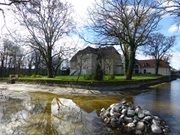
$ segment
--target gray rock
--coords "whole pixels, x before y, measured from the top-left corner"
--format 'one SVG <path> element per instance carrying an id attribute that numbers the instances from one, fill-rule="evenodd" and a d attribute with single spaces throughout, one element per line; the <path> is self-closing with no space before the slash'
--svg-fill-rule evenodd
<path id="1" fill-rule="evenodd" d="M 117 121 L 115 117 L 114 119 L 112 116 L 111 121 L 112 122 L 116 122 Z"/>
<path id="2" fill-rule="evenodd" d="M 137 115 L 141 110 L 141 108 L 140 107 L 136 107 L 135 112 Z"/>
<path id="3" fill-rule="evenodd" d="M 109 124 L 111 120 L 110 118 L 105 118 L 104 120 L 105 124 Z"/>
<path id="4" fill-rule="evenodd" d="M 118 112 L 121 106 L 119 103 L 114 103 L 116 104 L 111 104 L 110 107 L 112 109 L 114 109 L 112 110 Z"/>
<path id="5" fill-rule="evenodd" d="M 120 112 L 125 115 L 127 113 L 127 109 L 124 109 Z"/>
<path id="6" fill-rule="evenodd" d="M 125 104 L 128 102 L 125 100 L 124 100 L 120 103 Z"/>
<path id="7" fill-rule="evenodd" d="M 143 118 L 145 117 L 144 113 L 140 112 L 138 114 L 138 118 L 142 119 Z"/>
<path id="8" fill-rule="evenodd" d="M 111 120 L 110 125 L 114 128 L 116 128 L 117 125 L 116 122 L 112 121 Z"/>
<path id="9" fill-rule="evenodd" d="M 125 126 L 128 128 L 128 131 L 134 130 L 135 126 L 135 124 L 133 123 L 129 123 Z"/>
<path id="10" fill-rule="evenodd" d="M 166 135 L 168 132 L 168 128 L 164 128 L 163 131 Z"/>
<path id="11" fill-rule="evenodd" d="M 160 123 L 160 121 L 153 119 L 152 121 L 152 125 L 153 124 L 158 126 Z"/>
<path id="12" fill-rule="evenodd" d="M 157 116 L 154 116 L 154 119 L 159 121 L 161 119 Z"/>
<path id="13" fill-rule="evenodd" d="M 121 124 L 123 121 L 123 120 L 119 118 L 117 122 L 117 123 Z"/>
<path id="14" fill-rule="evenodd" d="M 133 129 L 134 131 L 135 125 L 134 123 L 128 123 L 125 127 L 127 128 L 125 130 L 128 132 L 132 131 Z"/>
<path id="15" fill-rule="evenodd" d="M 134 125 L 135 124 L 138 122 L 135 118 L 133 121 Z"/>
<path id="16" fill-rule="evenodd" d="M 102 107 L 101 112 L 105 112 L 106 111 L 104 107 L 103 109 Z"/>
<path id="17" fill-rule="evenodd" d="M 151 126 L 147 127 L 149 126 L 145 126 L 144 133 L 148 133 L 148 128 Z"/>
<path id="18" fill-rule="evenodd" d="M 162 132 L 161 128 L 159 126 L 152 124 L 151 127 L 151 131 L 156 134 L 161 134 Z"/>
<path id="19" fill-rule="evenodd" d="M 116 122 L 117 122 L 116 118 L 114 118 L 112 117 L 110 121 L 110 125 L 114 128 L 116 128 L 117 124 Z"/>
<path id="20" fill-rule="evenodd" d="M 116 104 L 118 105 L 114 106 L 114 111 L 118 112 L 121 107 L 120 104 Z"/>
<path id="21" fill-rule="evenodd" d="M 149 121 L 153 118 L 150 116 L 145 116 L 143 120 L 145 121 Z"/>
<path id="22" fill-rule="evenodd" d="M 125 116 L 126 115 L 122 114 L 119 119 L 123 119 Z"/>
<path id="23" fill-rule="evenodd" d="M 140 130 L 136 130 L 135 133 L 135 135 L 142 135 L 142 131 Z"/>
<path id="24" fill-rule="evenodd" d="M 133 110 L 128 110 L 127 112 L 127 116 L 133 117 L 135 115 L 135 111 Z"/>
<path id="25" fill-rule="evenodd" d="M 110 117 L 110 115 L 109 111 L 106 110 L 103 117 Z"/>
<path id="26" fill-rule="evenodd" d="M 113 108 L 114 107 L 116 103 L 112 104 L 111 103 L 110 108 Z"/>
<path id="27" fill-rule="evenodd" d="M 136 126 L 136 130 L 144 130 L 145 126 L 144 122 L 138 122 Z"/>
<path id="28" fill-rule="evenodd" d="M 115 115 L 114 114 L 114 108 L 112 108 L 109 113 L 110 113 L 111 116 Z"/>
<path id="29" fill-rule="evenodd" d="M 114 112 L 113 117 L 115 117 L 119 118 L 121 114 L 120 113 Z"/>
<path id="30" fill-rule="evenodd" d="M 105 110 L 104 108 L 101 109 L 100 116 L 103 120 L 106 125 L 117 129 L 121 127 L 122 128 L 128 132 L 134 134 L 138 135 L 149 134 L 168 134 L 168 127 L 166 127 L 166 123 L 157 116 L 153 116 L 150 112 L 151 111 L 141 109 L 141 107 L 137 106 L 136 107 L 132 104 L 129 103 L 124 100 L 122 103 L 119 103 L 113 104 Z"/>
<path id="31" fill-rule="evenodd" d="M 138 116 L 135 115 L 133 119 L 139 121 L 139 120 Z"/>
<path id="32" fill-rule="evenodd" d="M 125 109 L 126 108 L 123 104 L 123 106 L 121 106 L 121 109 Z"/>
<path id="33" fill-rule="evenodd" d="M 134 109 L 130 106 L 129 105 L 128 110 L 132 110 Z"/>
<path id="34" fill-rule="evenodd" d="M 104 113 L 100 113 L 100 116 L 103 120 L 104 118 Z"/>
<path id="35" fill-rule="evenodd" d="M 111 107 L 109 107 L 105 110 L 108 111 L 112 110 L 111 109 Z"/>
<path id="36" fill-rule="evenodd" d="M 134 120 L 130 117 L 125 116 L 124 119 L 127 123 L 132 123 L 133 121 Z"/>
<path id="37" fill-rule="evenodd" d="M 141 111 L 147 116 L 151 116 L 151 115 L 150 111 L 145 110 Z"/>

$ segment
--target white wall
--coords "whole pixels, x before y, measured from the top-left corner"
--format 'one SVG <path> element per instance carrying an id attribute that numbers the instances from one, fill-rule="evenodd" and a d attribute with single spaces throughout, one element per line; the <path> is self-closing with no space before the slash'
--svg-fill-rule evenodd
<path id="1" fill-rule="evenodd" d="M 167 75 L 171 75 L 170 69 L 168 68 L 164 68 L 160 67 L 158 71 L 158 74 L 166 76 Z M 146 70 L 146 74 L 150 73 L 151 74 L 155 74 L 155 68 L 141 68 L 140 72 L 143 74 L 144 74 L 144 70 Z"/>

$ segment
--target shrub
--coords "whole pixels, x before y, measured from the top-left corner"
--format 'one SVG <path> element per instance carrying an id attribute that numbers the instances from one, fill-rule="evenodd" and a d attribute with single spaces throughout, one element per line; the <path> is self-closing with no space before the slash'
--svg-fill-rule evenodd
<path id="1" fill-rule="evenodd" d="M 42 75 L 38 75 L 35 74 L 31 75 L 31 78 L 42 78 Z"/>
<path id="2" fill-rule="evenodd" d="M 84 80 L 94 80 L 95 76 L 93 75 L 85 75 L 83 76 Z"/>
<path id="3" fill-rule="evenodd" d="M 106 77 L 105 75 L 103 79 L 106 80 L 114 80 L 115 78 L 115 76 L 113 75 L 106 75 Z"/>
<path id="4" fill-rule="evenodd" d="M 96 68 L 96 71 L 94 79 L 97 80 L 103 80 L 103 72 L 99 63 Z"/>
<path id="5" fill-rule="evenodd" d="M 9 77 L 15 77 L 17 75 L 13 74 L 10 74 Z"/>
<path id="6" fill-rule="evenodd" d="M 36 74 L 32 74 L 31 77 L 32 78 L 36 78 Z"/>

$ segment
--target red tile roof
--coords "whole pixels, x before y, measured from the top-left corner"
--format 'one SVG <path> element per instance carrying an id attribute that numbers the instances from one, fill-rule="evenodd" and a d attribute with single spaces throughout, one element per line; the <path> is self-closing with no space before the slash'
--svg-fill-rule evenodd
<path id="1" fill-rule="evenodd" d="M 155 60 L 153 59 L 149 59 L 151 60 L 139 60 L 137 61 L 141 68 L 144 67 L 151 68 L 155 68 Z M 166 62 L 162 60 L 161 59 L 159 67 L 169 68 L 169 63 Z"/>

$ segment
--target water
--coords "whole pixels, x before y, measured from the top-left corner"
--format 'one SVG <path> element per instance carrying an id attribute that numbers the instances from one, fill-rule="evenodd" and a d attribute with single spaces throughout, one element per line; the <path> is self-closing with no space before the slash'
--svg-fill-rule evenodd
<path id="1" fill-rule="evenodd" d="M 104 124 L 98 116 L 100 109 L 103 107 L 107 108 L 110 104 L 118 102 L 123 99 L 133 102 L 133 103 L 151 111 L 154 115 L 158 115 L 166 121 L 169 126 L 171 130 L 170 135 L 176 135 L 180 134 L 180 80 L 176 80 L 171 82 L 160 85 L 150 90 L 142 91 L 143 90 L 130 91 L 124 92 L 122 96 L 81 96 L 59 95 L 42 92 L 37 92 L 29 93 L 27 97 L 23 99 L 3 98 L 1 95 L 0 106 L 0 135 L 62 135 L 92 135 L 96 134 L 100 135 L 109 134 L 116 134 L 116 132 L 109 129 Z"/>

